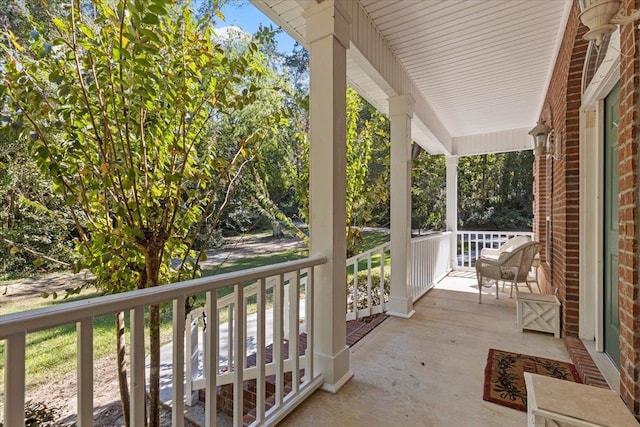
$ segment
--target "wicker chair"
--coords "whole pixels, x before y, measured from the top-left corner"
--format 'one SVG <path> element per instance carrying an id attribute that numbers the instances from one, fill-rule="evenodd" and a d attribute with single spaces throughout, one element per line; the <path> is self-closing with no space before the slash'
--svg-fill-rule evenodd
<path id="1" fill-rule="evenodd" d="M 504 251 L 496 258 L 478 258 L 475 265 L 478 284 L 479 296 L 479 303 L 481 303 L 482 287 L 491 287 L 495 282 L 496 288 L 496 300 L 499 292 L 498 285 L 499 281 L 509 282 L 511 284 L 510 297 L 512 297 L 513 289 L 514 284 L 525 283 L 531 289 L 527 279 L 530 270 L 534 259 L 538 252 L 540 247 L 540 243 L 528 241 L 512 249 L 510 252 Z M 487 285 L 485 282 L 487 279 L 491 281 Z"/>
<path id="2" fill-rule="evenodd" d="M 497 249 L 486 247 L 481 250 L 480 256 L 484 258 L 498 258 L 501 254 L 505 252 L 509 252 L 523 244 L 531 241 L 530 237 L 526 236 L 517 236 L 508 240 Z"/>

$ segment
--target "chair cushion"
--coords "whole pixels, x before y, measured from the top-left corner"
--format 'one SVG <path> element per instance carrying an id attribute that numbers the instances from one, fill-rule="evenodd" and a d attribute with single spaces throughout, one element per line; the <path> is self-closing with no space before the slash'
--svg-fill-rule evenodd
<path id="1" fill-rule="evenodd" d="M 501 278 L 505 280 L 513 280 L 515 277 L 515 268 L 511 267 L 505 267 L 501 266 L 500 269 L 501 274 Z"/>

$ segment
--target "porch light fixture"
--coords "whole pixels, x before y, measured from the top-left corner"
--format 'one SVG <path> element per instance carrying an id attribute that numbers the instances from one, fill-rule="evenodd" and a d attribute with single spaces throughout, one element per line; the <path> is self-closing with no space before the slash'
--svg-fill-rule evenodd
<path id="1" fill-rule="evenodd" d="M 555 159 L 560 158 L 560 140 L 559 135 L 556 139 L 555 133 L 552 128 L 547 125 L 541 118 L 537 123 L 537 125 L 528 133 L 534 138 L 534 153 L 536 157 L 545 156 L 551 156 Z"/>
<path id="2" fill-rule="evenodd" d="M 584 40 L 594 40 L 597 47 L 601 45 L 604 37 L 614 32 L 619 24 L 628 24 L 640 18 L 640 10 L 632 10 L 631 14 L 627 16 L 621 15 L 619 12 L 622 0 L 580 0 L 581 13 L 579 17 L 583 24 L 590 29 L 584 36 Z"/>

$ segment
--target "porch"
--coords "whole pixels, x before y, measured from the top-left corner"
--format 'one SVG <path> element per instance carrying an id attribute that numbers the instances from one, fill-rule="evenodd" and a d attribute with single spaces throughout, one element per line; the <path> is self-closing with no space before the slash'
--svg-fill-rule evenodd
<path id="1" fill-rule="evenodd" d="M 410 319 L 390 317 L 351 348 L 351 366 L 354 376 L 337 394 L 315 393 L 284 420 L 281 425 L 325 426 L 330 425 L 398 425 L 459 426 L 526 425 L 526 413 L 482 401 L 484 370 L 489 347 L 571 362 L 564 343 L 549 334 L 530 332 L 519 333 L 516 327 L 515 300 L 509 298 L 507 289 L 500 293 L 500 299 L 493 298 L 494 288 L 489 290 L 482 304 L 478 304 L 477 286 L 474 273 L 453 271 L 414 305 L 415 315 Z"/>
<path id="2" fill-rule="evenodd" d="M 320 313 L 314 309 L 315 289 L 324 285 L 314 282 L 314 268 L 327 261 L 313 258 L 118 295 L 0 317 L 0 337 L 7 338 L 5 396 L 5 414 L 19 418 L 25 395 L 25 333 L 67 323 L 76 323 L 78 331 L 78 421 L 91 425 L 94 411 L 93 398 L 92 322 L 95 316 L 131 308 L 131 353 L 133 409 L 135 418 L 143 416 L 144 388 L 145 374 L 142 344 L 145 333 L 140 320 L 146 305 L 172 301 L 174 318 L 172 352 L 163 364 L 163 388 L 173 415 L 173 425 L 183 425 L 181 414 L 187 411 L 192 390 L 204 389 L 209 393 L 222 385 L 233 394 L 231 418 L 211 416 L 220 410 L 222 402 L 208 398 L 200 408 L 201 425 L 224 424 L 242 425 L 249 403 L 262 409 L 255 414 L 261 424 L 277 422 L 305 399 L 311 399 L 289 417 L 293 426 L 313 419 L 324 426 L 340 414 L 339 407 L 348 411 L 341 416 L 358 425 L 366 423 L 368 417 L 379 420 L 406 419 L 412 423 L 427 420 L 435 425 L 444 425 L 457 416 L 456 425 L 469 425 L 468 420 L 485 420 L 487 426 L 503 416 L 507 425 L 524 424 L 525 414 L 482 401 L 483 372 L 489 347 L 569 361 L 563 342 L 545 334 L 517 332 L 514 301 L 503 291 L 499 300 L 493 298 L 494 288 L 482 290 L 488 294 L 481 305 L 477 303 L 477 285 L 473 271 L 451 271 L 450 257 L 452 241 L 460 269 L 472 262 L 483 246 L 497 246 L 512 235 L 505 232 L 460 232 L 456 237 L 447 232 L 412 239 L 411 290 L 415 313 L 413 318 L 391 317 L 348 351 L 354 380 L 346 383 L 337 395 L 313 392 L 323 384 L 312 356 L 317 338 L 323 331 Z M 347 260 L 348 281 L 347 312 L 342 314 L 342 322 L 388 311 L 388 295 L 380 278 L 388 276 L 389 243 Z M 184 298 L 203 293 L 207 294 L 207 328 L 201 354 L 194 354 L 184 310 Z M 236 292 L 214 301 L 215 289 L 233 285 Z M 254 403 L 239 391 L 252 382 L 256 387 Z M 189 367 L 194 364 L 204 366 L 204 372 L 194 376 Z M 207 354 L 219 354 L 218 364 L 206 363 Z M 247 307 L 255 298 L 258 313 L 250 313 Z M 265 379 L 270 378 L 275 390 L 265 392 Z M 298 355 L 289 354 L 289 346 L 302 348 Z M 446 408 L 465 408 L 452 415 Z M 363 280 L 353 287 L 359 270 Z M 225 311 L 228 321 L 220 320 Z"/>

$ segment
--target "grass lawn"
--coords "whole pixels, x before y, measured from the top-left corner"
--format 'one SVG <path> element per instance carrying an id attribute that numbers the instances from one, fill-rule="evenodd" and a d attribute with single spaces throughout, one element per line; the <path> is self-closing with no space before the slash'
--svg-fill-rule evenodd
<path id="1" fill-rule="evenodd" d="M 76 369 L 76 325 L 67 325 L 47 330 L 27 334 L 26 368 L 28 387 L 39 387 L 54 379 L 58 379 Z M 307 254 L 306 250 L 293 249 L 261 256 L 245 257 L 227 261 L 221 265 L 207 268 L 202 271 L 203 276 L 232 272 L 304 258 Z M 87 288 L 77 295 L 67 298 L 28 298 L 5 302 L 0 305 L 0 314 L 6 314 L 95 297 L 99 294 L 94 288 Z M 115 325 L 114 314 L 94 319 L 94 360 L 115 354 Z M 171 307 L 169 303 L 163 306 L 162 312 L 161 340 L 168 343 L 171 339 Z M 388 233 L 378 232 L 363 233 L 364 241 L 362 252 L 388 241 Z M 4 368 L 5 348 L 4 340 L 0 346 L 0 378 L 4 378 Z M 231 286 L 218 291 L 218 298 L 233 292 Z M 196 305 L 204 303 L 204 296 L 199 296 Z M 380 257 L 374 260 L 374 268 L 380 264 Z M 366 269 L 366 262 L 363 262 L 359 269 Z M 385 264 L 390 263 L 390 257 L 386 255 Z M 226 321 L 222 312 L 220 322 Z M 248 311 L 255 310 L 249 303 Z M 126 312 L 126 321 L 128 327 L 128 312 Z M 127 347 L 130 342 L 127 334 Z"/>

